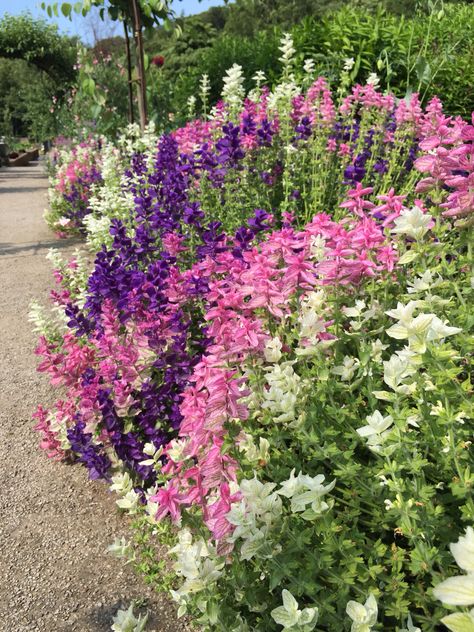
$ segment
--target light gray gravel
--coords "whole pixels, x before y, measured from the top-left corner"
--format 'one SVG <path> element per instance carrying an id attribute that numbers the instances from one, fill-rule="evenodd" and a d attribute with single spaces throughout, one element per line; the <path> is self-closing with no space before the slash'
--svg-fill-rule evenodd
<path id="1" fill-rule="evenodd" d="M 103 483 L 88 481 L 85 468 L 50 461 L 38 447 L 38 436 L 32 429 L 31 414 L 39 403 L 47 405 L 54 400 L 55 393 L 48 385 L 47 378 L 34 370 L 37 362 L 33 352 L 36 338 L 27 319 L 30 301 L 34 299 L 45 302 L 52 283 L 50 263 L 44 259 L 48 249 L 54 245 L 67 254 L 73 247 L 70 242 L 57 240 L 48 230 L 42 218 L 46 200 L 47 182 L 40 164 L 23 168 L 0 169 L 0 512 L 0 632 L 104 632 L 110 629 L 112 618 L 119 607 L 127 607 L 133 599 L 149 599 L 148 608 L 153 614 L 147 630 L 159 632 L 181 632 L 188 629 L 175 619 L 175 608 L 161 595 L 153 594 L 140 577 L 105 551 L 115 536 L 127 535 L 127 521 L 116 512 L 114 500 Z"/>

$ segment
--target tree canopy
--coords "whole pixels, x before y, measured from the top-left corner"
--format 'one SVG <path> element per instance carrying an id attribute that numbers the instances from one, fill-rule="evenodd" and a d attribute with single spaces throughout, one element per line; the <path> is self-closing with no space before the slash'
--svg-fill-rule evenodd
<path id="1" fill-rule="evenodd" d="M 0 57 L 11 59 L 21 59 L 32 64 L 49 75 L 55 82 L 61 84 L 65 87 L 74 82 L 75 74 L 74 66 L 76 58 L 76 50 L 75 39 L 59 35 L 56 25 L 50 25 L 44 20 L 34 19 L 28 12 L 17 16 L 6 14 L 0 21 Z"/>

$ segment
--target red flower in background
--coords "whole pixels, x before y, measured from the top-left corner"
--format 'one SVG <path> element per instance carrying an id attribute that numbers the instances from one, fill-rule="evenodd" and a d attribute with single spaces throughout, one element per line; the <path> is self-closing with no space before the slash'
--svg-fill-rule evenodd
<path id="1" fill-rule="evenodd" d="M 165 59 L 162 55 L 156 55 L 151 59 L 151 63 L 155 66 L 157 67 L 161 67 L 164 65 Z"/>

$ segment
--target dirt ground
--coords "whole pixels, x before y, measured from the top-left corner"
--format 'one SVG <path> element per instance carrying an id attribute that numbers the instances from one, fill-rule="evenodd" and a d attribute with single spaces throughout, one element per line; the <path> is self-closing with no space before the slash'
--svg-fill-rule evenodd
<path id="1" fill-rule="evenodd" d="M 28 320 L 29 305 L 33 298 L 45 303 L 52 284 L 51 267 L 45 256 L 49 248 L 55 247 L 66 253 L 74 250 L 71 241 L 57 240 L 41 218 L 47 202 L 47 181 L 40 163 L 29 167 L 0 169 L 0 632 L 104 632 L 111 629 L 112 619 L 119 607 L 127 607 L 133 599 L 148 599 L 147 609 L 153 614 L 146 630 L 160 632 L 180 632 L 188 628 L 175 620 L 174 607 L 162 596 L 153 594 L 140 577 L 105 551 L 116 536 L 127 535 L 126 520 L 116 512 L 114 499 L 104 484 L 88 481 L 85 468 L 50 461 L 38 447 L 38 436 L 33 430 L 31 415 L 39 403 L 52 403 L 55 394 L 44 376 L 35 372 L 37 360 L 33 353 L 36 337 Z"/>

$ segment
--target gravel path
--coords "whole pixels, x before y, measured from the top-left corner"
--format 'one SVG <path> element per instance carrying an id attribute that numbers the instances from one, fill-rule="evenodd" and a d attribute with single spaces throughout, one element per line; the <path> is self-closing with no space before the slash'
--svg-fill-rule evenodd
<path id="1" fill-rule="evenodd" d="M 32 429 L 31 415 L 38 403 L 48 404 L 53 401 L 54 394 L 45 377 L 36 373 L 35 336 L 27 319 L 30 300 L 45 302 L 52 280 L 50 264 L 44 259 L 48 249 L 54 246 L 66 253 L 74 249 L 70 241 L 58 241 L 48 230 L 42 218 L 46 200 L 47 183 L 41 164 L 24 168 L 0 169 L 0 502 L 0 632 L 104 632 L 110 629 L 113 617 L 119 607 L 127 607 L 133 599 L 148 599 L 148 608 L 153 614 L 147 629 L 159 632 L 180 632 L 187 629 L 175 620 L 174 607 L 162 596 L 153 594 L 132 570 L 110 556 L 106 549 L 116 535 L 127 535 L 126 521 L 116 512 L 114 499 L 103 484 L 88 481 L 85 468 L 49 461 L 38 447 L 38 436 Z"/>

